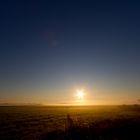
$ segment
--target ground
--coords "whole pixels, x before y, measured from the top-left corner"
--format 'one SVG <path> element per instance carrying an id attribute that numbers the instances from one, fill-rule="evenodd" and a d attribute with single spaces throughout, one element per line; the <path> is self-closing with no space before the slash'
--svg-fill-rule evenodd
<path id="1" fill-rule="evenodd" d="M 78 139 L 85 140 L 125 140 L 140 139 L 139 133 L 140 127 L 140 106 L 136 105 L 126 106 L 128 105 L 123 105 L 119 106 L 65 106 L 59 107 L 49 106 L 0 106 L 0 140 L 50 140 L 48 139 L 63 140 L 65 139 L 70 140 L 74 140 Z M 73 121 L 73 125 L 71 128 L 67 128 L 67 115 L 68 113 Z"/>

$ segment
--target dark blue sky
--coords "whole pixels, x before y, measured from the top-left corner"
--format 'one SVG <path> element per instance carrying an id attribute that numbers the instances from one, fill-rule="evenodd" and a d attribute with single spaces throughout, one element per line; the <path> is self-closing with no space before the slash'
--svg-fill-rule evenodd
<path id="1" fill-rule="evenodd" d="M 60 93 L 60 97 L 65 96 L 67 91 L 69 94 L 70 89 L 76 86 L 80 89 L 80 86 L 84 86 L 90 90 L 92 96 L 94 88 L 101 90 L 102 97 L 107 96 L 114 97 L 114 95 L 121 98 L 122 92 L 119 93 L 120 89 L 124 91 L 124 97 L 134 97 L 139 98 L 140 76 L 140 3 L 133 1 L 76 1 L 38 1 L 34 0 L 32 1 L 0 1 L 0 78 L 1 90 L 0 97 L 4 102 L 7 99 L 16 98 L 17 95 L 28 97 L 26 96 L 34 97 L 34 93 L 31 92 L 27 94 L 27 89 L 31 91 L 37 90 L 40 96 L 45 97 L 49 100 L 50 93 L 54 93 L 54 97 Z M 108 91 L 113 88 L 113 93 L 104 94 L 104 88 Z M 26 91 L 26 93 L 19 93 L 22 91 Z M 125 91 L 131 91 L 131 94 Z M 45 93 L 40 90 L 45 90 Z M 98 97 L 97 93 L 94 94 Z"/>

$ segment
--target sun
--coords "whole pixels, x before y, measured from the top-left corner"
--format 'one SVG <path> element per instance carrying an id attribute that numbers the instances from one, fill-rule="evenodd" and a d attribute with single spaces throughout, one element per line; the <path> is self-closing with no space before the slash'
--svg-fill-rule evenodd
<path id="1" fill-rule="evenodd" d="M 77 90 L 76 96 L 80 99 L 83 99 L 85 95 L 84 91 L 82 90 Z"/>

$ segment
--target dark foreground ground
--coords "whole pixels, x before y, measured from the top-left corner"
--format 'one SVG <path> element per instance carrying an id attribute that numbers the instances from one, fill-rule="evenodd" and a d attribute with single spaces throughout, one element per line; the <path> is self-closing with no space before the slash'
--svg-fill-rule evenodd
<path id="1" fill-rule="evenodd" d="M 103 106 L 69 107 L 60 107 L 28 106 L 14 106 L 0 107 L 0 140 L 140 140 L 140 106 L 136 105 L 131 106 L 127 106 L 123 105 L 124 106 Z M 71 119 L 72 119 L 72 123 L 71 127 L 67 127 L 67 114 L 69 114 Z"/>

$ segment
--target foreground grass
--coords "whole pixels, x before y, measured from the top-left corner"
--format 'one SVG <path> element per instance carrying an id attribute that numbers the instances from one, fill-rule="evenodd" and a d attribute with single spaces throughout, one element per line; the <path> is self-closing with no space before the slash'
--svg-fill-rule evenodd
<path id="1" fill-rule="evenodd" d="M 41 107 L 25 106 L 16 107 L 0 107 L 0 140 L 47 140 L 51 139 L 62 140 L 66 139 L 70 140 L 80 139 L 110 140 L 119 140 L 140 139 L 139 133 L 140 127 L 140 106 L 100 106 L 78 107 L 47 107 L 39 106 Z M 70 114 L 74 122 L 73 128 L 65 129 L 65 125 L 67 120 L 66 117 L 67 114 Z"/>

